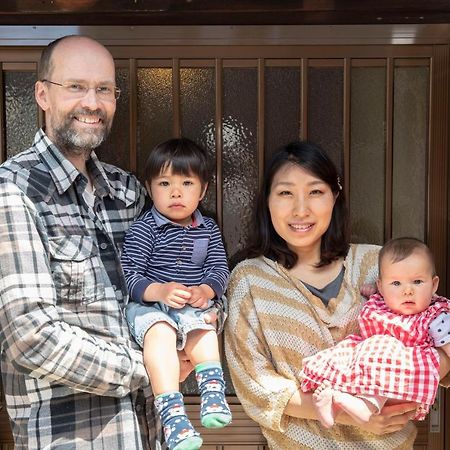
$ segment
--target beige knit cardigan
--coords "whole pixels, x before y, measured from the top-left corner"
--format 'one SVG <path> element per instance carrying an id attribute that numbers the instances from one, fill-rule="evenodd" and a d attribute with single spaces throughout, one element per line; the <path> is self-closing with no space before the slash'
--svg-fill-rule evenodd
<path id="1" fill-rule="evenodd" d="M 298 373 L 303 358 L 331 346 L 349 334 L 357 331 L 356 319 L 363 300 L 359 293 L 360 286 L 366 283 L 374 283 L 377 276 L 377 260 L 379 247 L 370 245 L 352 245 L 344 262 L 345 270 L 344 278 L 337 298 L 331 299 L 327 307 L 319 299 L 309 292 L 299 280 L 293 277 L 279 264 L 263 257 L 243 261 L 233 271 L 228 289 L 229 315 L 225 328 L 225 351 L 234 387 L 246 413 L 259 424 L 270 448 L 284 450 L 307 449 L 323 450 L 338 449 L 358 450 L 371 449 L 382 450 L 411 449 L 416 435 L 416 428 L 411 422 L 400 432 L 380 436 L 366 432 L 357 427 L 338 425 L 326 430 L 318 421 L 295 418 L 282 414 L 293 393 L 299 389 Z"/>

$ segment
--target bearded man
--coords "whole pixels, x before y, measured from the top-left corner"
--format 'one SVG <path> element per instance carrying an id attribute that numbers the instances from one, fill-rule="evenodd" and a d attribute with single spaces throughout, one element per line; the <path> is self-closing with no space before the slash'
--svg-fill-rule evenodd
<path id="1" fill-rule="evenodd" d="M 108 50 L 94 39 L 80 36 L 66 36 L 51 43 L 43 51 L 39 67 L 39 79 L 35 86 L 35 99 L 45 114 L 45 128 L 38 131 L 32 147 L 0 165 L 0 321 L 1 367 L 5 396 L 16 449 L 160 449 L 160 430 L 153 416 L 153 402 L 141 353 L 131 340 L 122 310 L 128 296 L 120 262 L 120 253 L 125 232 L 144 207 L 145 191 L 134 176 L 116 167 L 100 162 L 94 151 L 104 140 L 110 131 L 120 91 L 116 86 L 114 61 Z M 186 362 L 182 379 L 192 367 Z M 142 395 L 145 387 L 149 395 Z"/>

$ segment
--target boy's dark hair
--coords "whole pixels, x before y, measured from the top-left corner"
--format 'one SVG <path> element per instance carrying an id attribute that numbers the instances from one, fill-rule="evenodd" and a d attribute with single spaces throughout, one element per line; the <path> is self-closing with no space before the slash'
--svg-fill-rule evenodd
<path id="1" fill-rule="evenodd" d="M 436 275 L 434 256 L 429 248 L 425 243 L 418 239 L 410 237 L 404 237 L 392 239 L 385 243 L 379 253 L 378 259 L 379 273 L 381 278 L 381 264 L 384 258 L 388 258 L 393 263 L 399 262 L 407 258 L 417 251 L 423 251 L 429 260 L 432 270 L 432 276 Z"/>
<path id="2" fill-rule="evenodd" d="M 284 240 L 278 235 L 273 226 L 268 205 L 268 199 L 273 179 L 276 173 L 283 167 L 290 164 L 299 166 L 328 184 L 335 195 L 336 199 L 329 228 L 322 237 L 321 246 L 321 255 L 317 267 L 322 267 L 341 257 L 346 257 L 349 246 L 349 222 L 343 189 L 335 166 L 326 153 L 315 144 L 303 141 L 295 141 L 280 148 L 273 156 L 267 167 L 258 199 L 252 232 L 253 242 L 245 252 L 245 257 L 255 257 L 263 255 L 278 262 L 288 269 L 294 267 L 298 259 L 297 254 L 290 250 Z"/>
<path id="3" fill-rule="evenodd" d="M 209 182 L 210 172 L 206 150 L 188 138 L 174 138 L 159 144 L 150 151 L 145 168 L 145 180 L 150 181 L 154 178 L 159 176 L 164 170 L 170 166 L 173 173 L 188 176 L 192 174 L 198 176 L 203 186 Z"/>

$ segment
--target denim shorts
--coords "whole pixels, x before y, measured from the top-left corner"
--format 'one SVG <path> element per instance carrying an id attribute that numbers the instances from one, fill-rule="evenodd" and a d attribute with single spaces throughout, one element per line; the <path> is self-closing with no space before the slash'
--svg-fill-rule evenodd
<path id="1" fill-rule="evenodd" d="M 156 302 L 148 305 L 144 305 L 133 302 L 126 305 L 125 314 L 131 333 L 138 344 L 142 347 L 145 335 L 149 328 L 158 322 L 166 322 L 172 326 L 177 332 L 177 350 L 182 350 L 185 346 L 187 335 L 190 331 L 199 329 L 204 330 L 216 330 L 215 325 L 205 323 L 203 316 L 207 309 L 205 310 L 186 305 L 180 309 L 171 308 L 164 304 Z"/>

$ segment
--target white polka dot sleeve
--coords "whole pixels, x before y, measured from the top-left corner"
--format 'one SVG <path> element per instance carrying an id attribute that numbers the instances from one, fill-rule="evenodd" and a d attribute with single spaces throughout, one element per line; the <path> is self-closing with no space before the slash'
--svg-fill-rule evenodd
<path id="1" fill-rule="evenodd" d="M 441 347 L 445 345 L 450 342 L 450 313 L 446 312 L 443 312 L 432 321 L 429 327 L 429 333 L 434 343 L 434 347 Z"/>

